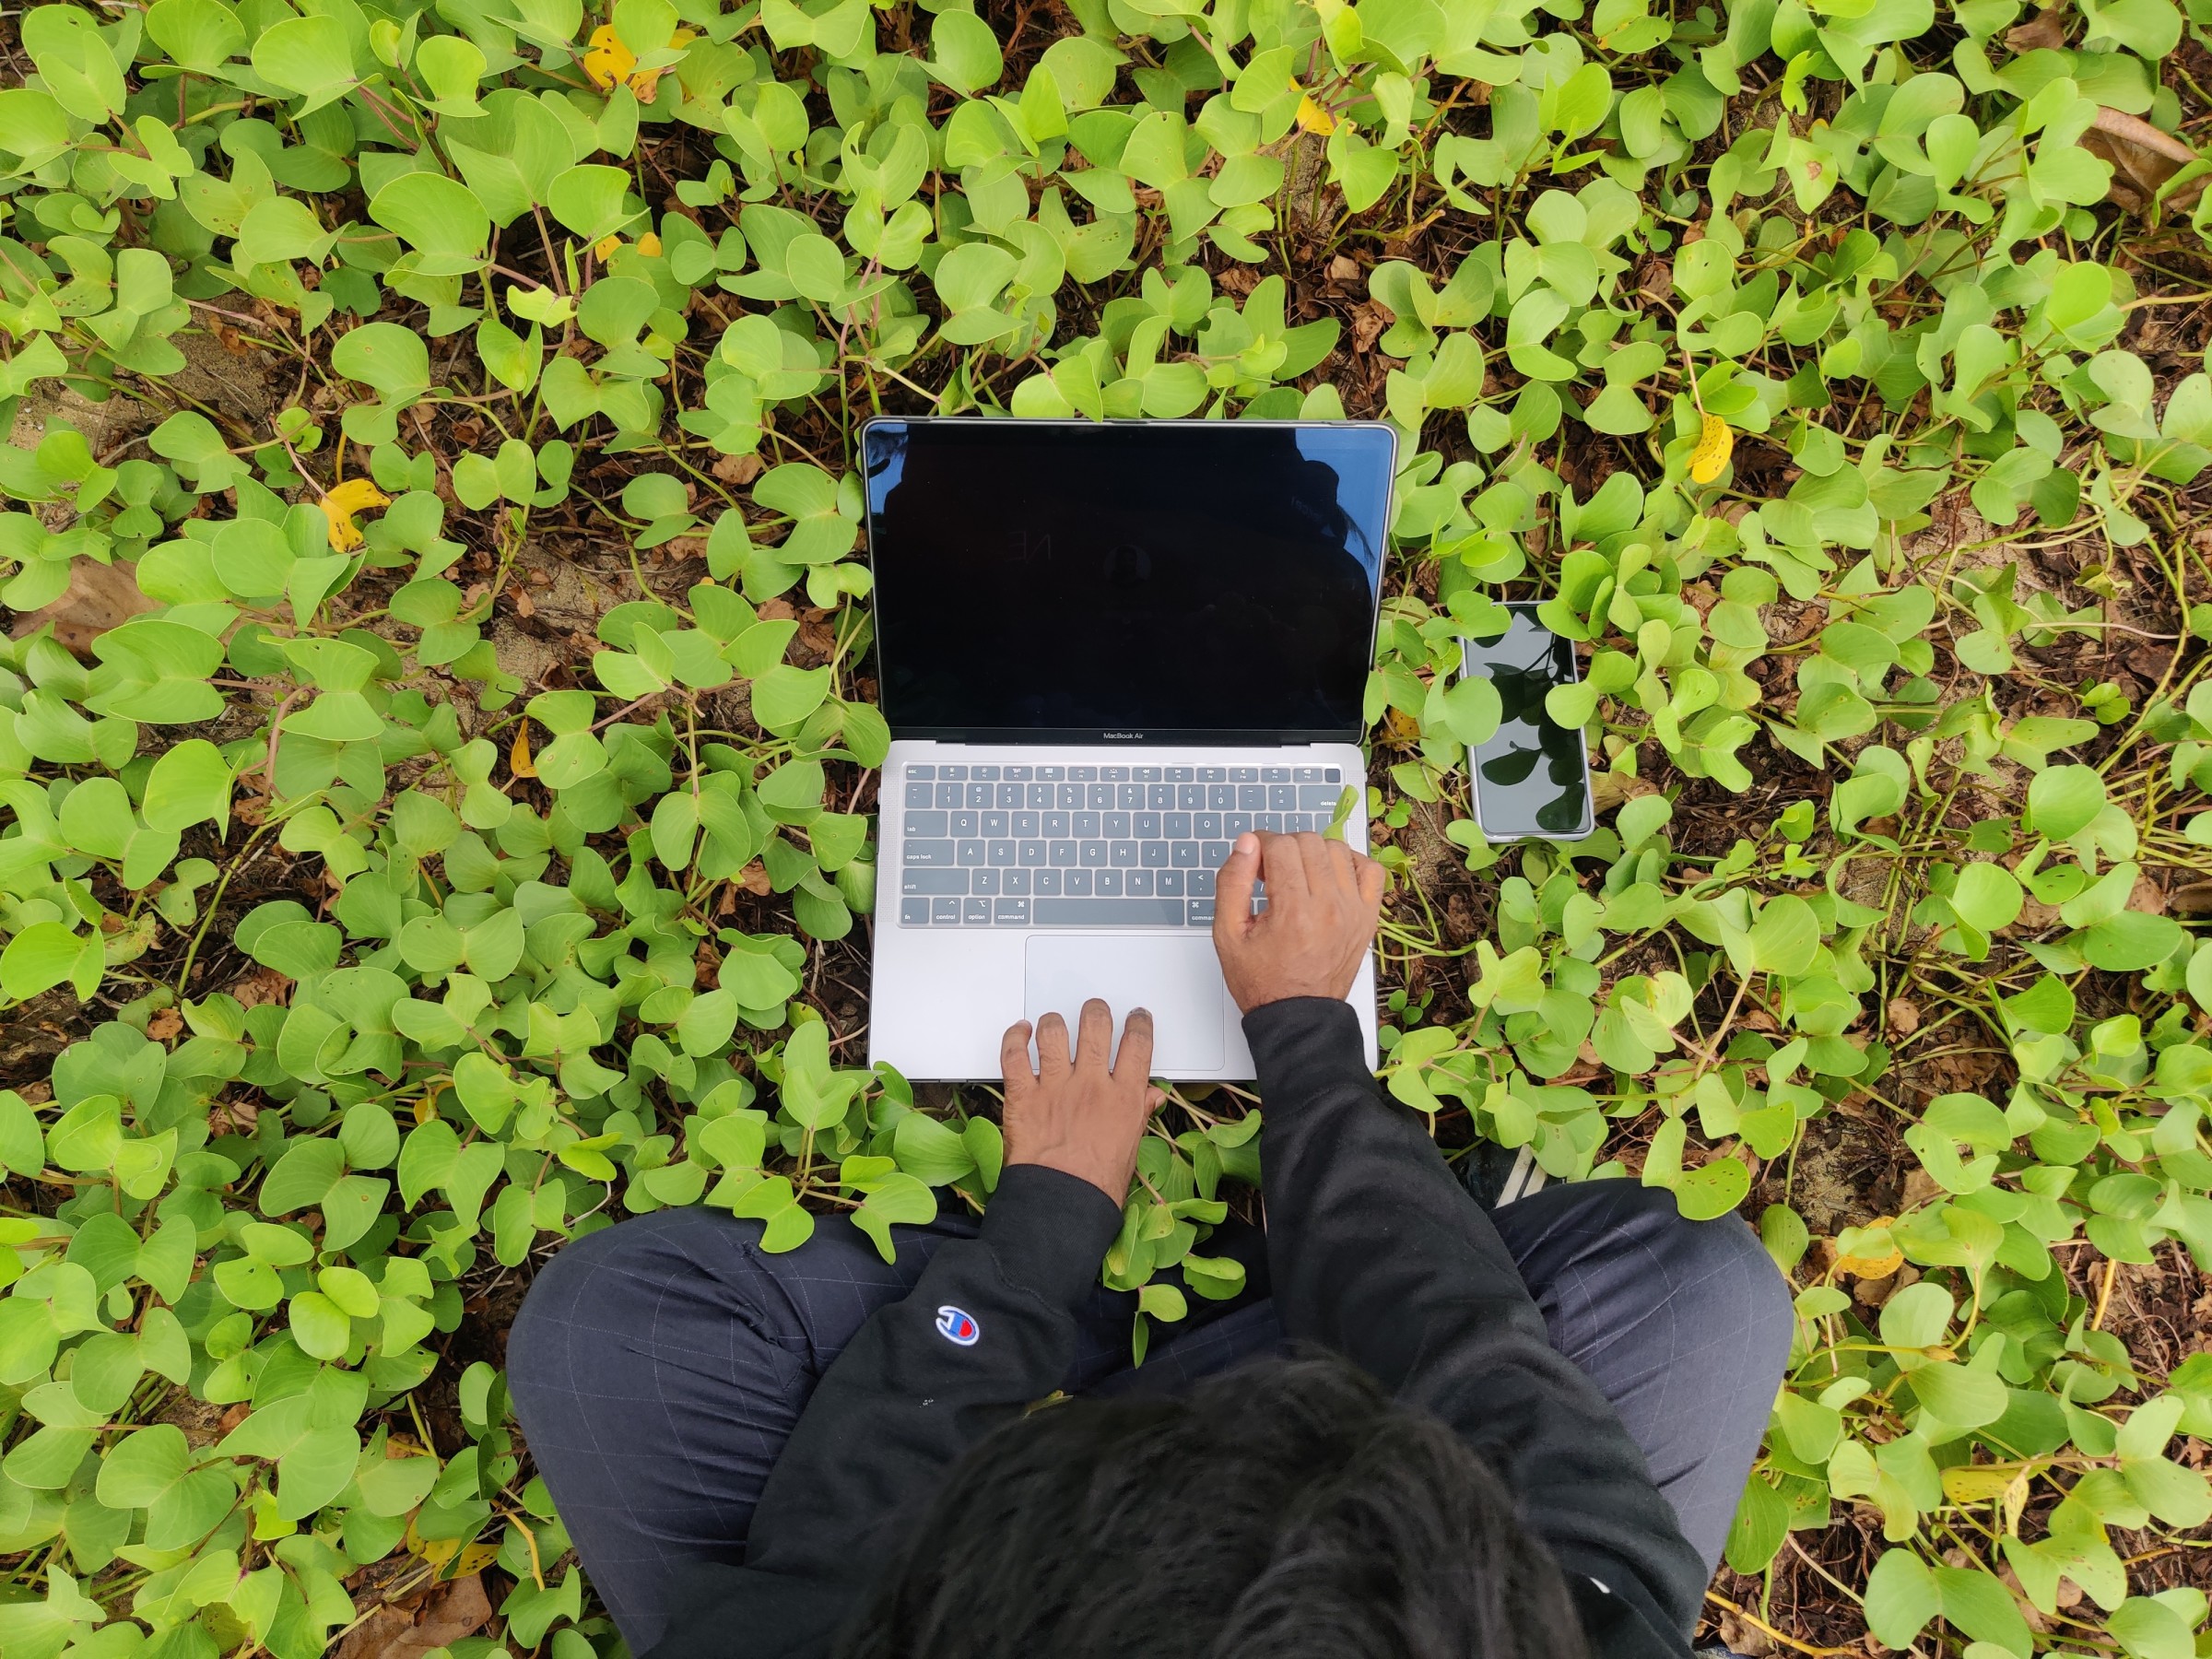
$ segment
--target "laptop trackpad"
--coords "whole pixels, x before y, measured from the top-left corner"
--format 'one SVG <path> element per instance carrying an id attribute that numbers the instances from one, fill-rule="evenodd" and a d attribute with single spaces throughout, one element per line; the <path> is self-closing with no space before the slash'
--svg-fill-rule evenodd
<path id="1" fill-rule="evenodd" d="M 1070 1026 L 1071 1044 L 1082 1003 L 1092 997 L 1102 998 L 1113 1011 L 1117 1033 L 1129 1010 L 1141 1006 L 1152 1012 L 1157 1036 L 1152 1075 L 1168 1077 L 1217 1070 L 1223 1063 L 1227 994 L 1210 937 L 1182 938 L 1150 935 L 1033 935 L 1028 942 L 1024 1014 L 1033 1023 L 1047 1012 L 1059 1012 Z"/>

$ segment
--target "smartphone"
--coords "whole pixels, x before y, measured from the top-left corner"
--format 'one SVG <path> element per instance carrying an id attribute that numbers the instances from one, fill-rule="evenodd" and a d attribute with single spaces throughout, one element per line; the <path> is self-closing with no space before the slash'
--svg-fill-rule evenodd
<path id="1" fill-rule="evenodd" d="M 1527 839 L 1576 841 L 1594 831 L 1594 812 L 1587 755 L 1582 730 L 1559 725 L 1546 713 L 1546 695 L 1555 687 L 1576 684 L 1580 677 L 1571 642 L 1553 633 L 1537 619 L 1535 602 L 1512 602 L 1501 606 L 1512 618 L 1505 633 L 1492 640 L 1463 639 L 1464 675 L 1489 677 L 1498 694 L 1502 711 L 1497 733 L 1474 750 L 1470 771 L 1475 818 L 1485 837 L 1494 842 Z"/>

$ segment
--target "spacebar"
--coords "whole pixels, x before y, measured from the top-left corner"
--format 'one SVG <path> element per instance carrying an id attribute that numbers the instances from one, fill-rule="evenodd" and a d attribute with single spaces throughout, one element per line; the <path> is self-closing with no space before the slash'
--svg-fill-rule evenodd
<path id="1" fill-rule="evenodd" d="M 1180 926 L 1184 924 L 1185 901 L 1178 898 L 1065 898 L 1039 897 L 1031 900 L 1032 925 Z"/>

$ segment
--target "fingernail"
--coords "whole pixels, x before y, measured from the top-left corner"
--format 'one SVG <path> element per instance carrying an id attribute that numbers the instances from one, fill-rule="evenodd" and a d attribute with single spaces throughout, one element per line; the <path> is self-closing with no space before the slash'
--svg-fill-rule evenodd
<path id="1" fill-rule="evenodd" d="M 1256 852 L 1258 845 L 1257 835 L 1249 831 L 1241 834 L 1237 838 L 1236 850 L 1241 853 Z"/>

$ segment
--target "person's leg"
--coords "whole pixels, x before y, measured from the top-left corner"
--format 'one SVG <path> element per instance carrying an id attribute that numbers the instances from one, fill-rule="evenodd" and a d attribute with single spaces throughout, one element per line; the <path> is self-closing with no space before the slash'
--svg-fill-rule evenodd
<path id="1" fill-rule="evenodd" d="M 895 1229 L 899 1262 L 886 1265 L 871 1241 L 841 1218 L 826 1218 L 800 1249 L 773 1256 L 759 1250 L 761 1225 L 707 1208 L 665 1210 L 624 1221 L 570 1244 L 537 1274 L 509 1335 L 507 1379 L 522 1430 L 591 1581 L 634 1653 L 645 1653 L 663 1634 L 674 1570 L 688 1559 L 741 1562 L 752 1512 L 770 1471 L 820 1375 L 876 1309 L 906 1294 L 954 1222 L 936 1230 Z"/>
<path id="2" fill-rule="evenodd" d="M 1696 1223 L 1680 1218 L 1671 1193 L 1624 1180 L 1604 1180 L 1547 1187 L 1491 1213 L 1544 1314 L 1553 1346 L 1585 1371 L 1620 1413 L 1690 1541 L 1711 1567 L 1716 1567 L 1787 1360 L 1794 1314 L 1788 1286 L 1749 1227 L 1734 1216 Z"/>
<path id="3" fill-rule="evenodd" d="M 662 1633 L 674 1569 L 687 1559 L 742 1561 L 752 1512 L 771 1470 L 820 1376 L 875 1310 L 906 1295 L 945 1238 L 972 1236 L 975 1224 L 963 1217 L 893 1230 L 899 1261 L 885 1265 L 874 1244 L 841 1218 L 824 1218 L 806 1245 L 779 1255 L 759 1250 L 761 1224 L 692 1207 L 634 1218 L 571 1243 L 537 1274 L 508 1337 L 508 1383 L 525 1438 L 590 1579 L 634 1653 L 643 1653 Z M 1209 1373 L 1280 1337 L 1265 1298 L 1264 1235 L 1228 1229 L 1207 1250 L 1244 1260 L 1253 1281 L 1233 1302 L 1194 1300 L 1188 1323 L 1157 1327 L 1147 1371 L 1161 1382 Z M 1136 1296 L 1096 1287 L 1077 1316 L 1077 1352 L 1065 1387 L 1077 1393 L 1128 1369 Z"/>

